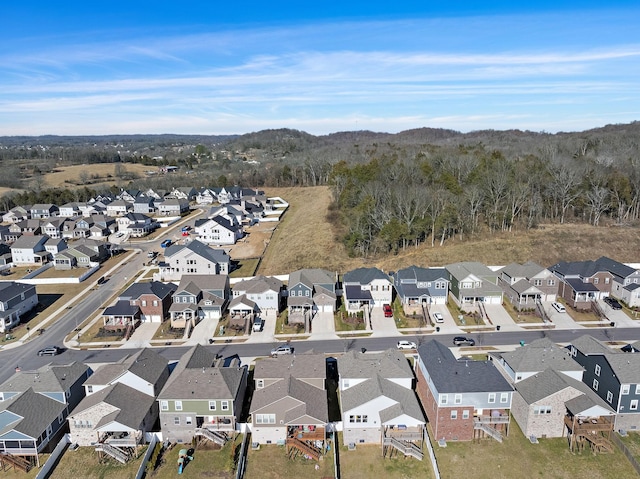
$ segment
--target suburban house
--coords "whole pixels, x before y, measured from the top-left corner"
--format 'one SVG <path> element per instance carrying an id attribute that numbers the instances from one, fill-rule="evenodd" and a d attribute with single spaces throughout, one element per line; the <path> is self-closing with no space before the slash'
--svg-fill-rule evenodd
<path id="1" fill-rule="evenodd" d="M 636 269 L 604 256 L 595 261 L 613 275 L 612 280 L 611 295 L 620 300 L 630 307 L 636 307 L 640 306 L 640 271 Z"/>
<path id="2" fill-rule="evenodd" d="M 48 203 L 49 204 L 35 204 L 31 207 L 30 212 L 30 217 L 33 219 L 45 219 L 54 216 L 58 216 L 59 209 L 56 205 Z"/>
<path id="3" fill-rule="evenodd" d="M 106 205 L 106 214 L 112 217 L 116 217 L 123 216 L 132 210 L 132 202 L 135 200 L 131 200 L 131 202 L 128 202 L 123 199 L 118 199 L 113 201 Z"/>
<path id="4" fill-rule="evenodd" d="M 245 213 L 238 205 L 237 207 L 229 204 L 225 204 L 223 205 L 217 206 L 210 208 L 208 214 L 208 218 L 216 217 L 217 216 L 221 216 L 228 219 L 228 220 L 238 224 L 244 224 L 246 217 Z"/>
<path id="5" fill-rule="evenodd" d="M 197 195 L 197 191 L 194 187 L 190 187 L 180 187 L 174 188 L 165 196 L 170 199 L 172 198 L 177 199 L 186 200 L 187 204 L 195 199 Z"/>
<path id="6" fill-rule="evenodd" d="M 392 349 L 379 353 L 365 353 L 350 351 L 337 359 L 339 378 L 340 405 L 343 423 L 343 443 L 352 447 L 365 442 L 393 447 L 407 455 L 422 459 L 422 446 L 426 437 L 425 420 L 423 413 L 414 391 L 414 375 L 407 359 L 400 351 Z"/>
<path id="7" fill-rule="evenodd" d="M 128 234 L 132 237 L 140 237 L 145 236 L 154 231 L 158 226 L 154 219 L 142 213 L 127 213 L 117 218 L 118 231 Z"/>
<path id="8" fill-rule="evenodd" d="M 104 243 L 98 243 L 92 240 L 88 239 L 75 242 L 69 247 L 53 255 L 53 261 L 55 269 L 60 270 L 68 270 L 77 267 L 82 267 L 89 268 L 108 258 L 109 253 Z"/>
<path id="9" fill-rule="evenodd" d="M 580 364 L 575 361 L 567 349 L 559 346 L 547 338 L 540 338 L 512 351 L 498 352 L 490 352 L 488 357 L 505 377 L 513 384 L 551 368 L 568 376 L 578 381 L 582 380 L 584 369 Z"/>
<path id="10" fill-rule="evenodd" d="M 563 262 L 558 263 L 548 268 L 553 273 L 560 279 L 558 294 L 572 307 L 579 310 L 592 309 L 592 303 L 597 300 L 609 295 L 611 291 L 611 286 L 613 275 L 601 265 L 594 261 Z"/>
<path id="11" fill-rule="evenodd" d="M 551 367 L 543 371 L 516 383 L 512 404 L 511 413 L 525 436 L 533 440 L 539 438 L 569 437 L 571 449 L 576 441 L 583 442 L 586 438 L 594 452 L 605 450 L 611 452 L 614 448 L 609 439 L 614 426 L 615 411 L 607 403 L 582 382 L 559 372 Z"/>
<path id="12" fill-rule="evenodd" d="M 583 335 L 570 343 L 569 350 L 574 359 L 585 368 L 582 380 L 616 412 L 615 425 L 615 430 L 635 430 L 640 429 L 640 411 L 638 407 L 640 400 L 640 355 L 632 353 L 626 353 L 617 349 L 613 349 L 588 335 Z"/>
<path id="13" fill-rule="evenodd" d="M 217 199 L 217 195 L 212 189 L 208 188 L 202 188 L 197 194 L 195 200 L 198 205 L 209 205 L 214 203 Z"/>
<path id="14" fill-rule="evenodd" d="M 467 305 L 478 303 L 498 304 L 502 304 L 503 298 L 502 289 L 498 286 L 497 281 L 498 274 L 479 262 L 461 262 L 445 266 L 449 274 L 451 296 L 459 307 L 463 307 Z"/>
<path id="15" fill-rule="evenodd" d="M 490 361 L 476 361 L 464 358 L 457 359 L 448 347 L 436 340 L 430 340 L 418 346 L 418 358 L 415 366 L 417 378 L 417 391 L 432 428 L 435 440 L 466 441 L 488 436 L 501 442 L 503 435 L 508 435 L 513 389 L 509 383 Z"/>
<path id="16" fill-rule="evenodd" d="M 48 237 L 40 235 L 33 236 L 23 235 L 17 239 L 11 246 L 11 251 L 14 264 L 18 266 L 23 265 L 42 265 L 48 262 L 50 254 L 45 247 Z"/>
<path id="17" fill-rule="evenodd" d="M 233 216 L 227 217 L 218 215 L 211 218 L 195 220 L 195 232 L 198 236 L 199 240 L 205 243 L 212 244 L 228 245 L 235 244 L 244 234 L 242 226 L 237 222 Z"/>
<path id="18" fill-rule="evenodd" d="M 153 215 L 156 211 L 155 200 L 153 197 L 145 196 L 140 196 L 135 199 L 133 206 L 133 213 L 138 213 L 146 215 Z"/>
<path id="19" fill-rule="evenodd" d="M 280 312 L 283 295 L 285 288 L 283 282 L 274 277 L 256 276 L 256 277 L 238 282 L 233 285 L 233 298 L 239 297 L 244 295 L 249 299 L 255 302 L 261 313 L 266 314 L 272 313 L 276 315 Z"/>
<path id="20" fill-rule="evenodd" d="M 6 213 L 2 217 L 2 221 L 5 223 L 16 223 L 30 218 L 30 211 L 31 207 L 27 205 L 28 206 L 21 206 L 19 205 L 12 208 Z"/>
<path id="21" fill-rule="evenodd" d="M 225 311 L 230 295 L 229 279 L 227 275 L 200 275 L 184 274 L 173 296 L 173 301 L 169 309 L 171 320 L 171 327 L 178 329 L 193 328 L 201 319 L 220 319 Z"/>
<path id="22" fill-rule="evenodd" d="M 5 333 L 9 331 L 20 323 L 21 317 L 33 309 L 38 305 L 38 298 L 35 285 L 11 281 L 2 281 L 0 284 L 0 333 Z"/>
<path id="23" fill-rule="evenodd" d="M 168 317 L 173 295 L 177 288 L 176 284 L 170 283 L 164 283 L 156 281 L 148 282 L 136 282 L 119 295 L 118 301 L 129 301 L 130 305 L 139 307 L 140 311 L 140 320 L 143 322 L 147 321 L 152 322 L 161 322 Z"/>
<path id="24" fill-rule="evenodd" d="M 83 384 L 86 395 L 89 396 L 117 383 L 126 385 L 149 396 L 156 397 L 165 385 L 169 376 L 169 370 L 168 361 L 153 349 L 149 348 L 144 348 L 115 362 L 102 365 Z"/>
<path id="25" fill-rule="evenodd" d="M 163 281 L 179 281 L 183 274 L 212 275 L 227 275 L 230 271 L 230 257 L 224 250 L 211 248 L 203 243 L 196 240 L 194 240 L 185 245 L 173 245 L 166 247 L 164 253 L 165 261 L 159 264 L 159 279 Z"/>
<path id="26" fill-rule="evenodd" d="M 80 207 L 80 203 L 76 202 L 69 202 L 59 207 L 59 211 L 58 216 L 66 218 L 71 218 L 77 216 L 81 214 Z M 83 203 L 83 206 L 86 206 L 86 203 Z"/>
<path id="27" fill-rule="evenodd" d="M 322 269 L 303 269 L 291 273 L 289 276 L 287 305 L 288 309 L 288 320 L 290 324 L 295 323 L 309 324 L 316 312 L 329 312 L 333 313 L 336 307 L 335 301 L 330 300 L 336 298 L 336 274 Z M 316 303 L 317 296 L 322 296 L 324 300 L 320 303 Z M 325 301 L 328 297 L 329 301 Z"/>
<path id="28" fill-rule="evenodd" d="M 328 399 L 325 387 L 326 373 L 326 362 L 324 354 L 302 354 L 294 356 L 282 356 L 256 361 L 253 377 L 255 388 L 251 403 L 251 437 L 254 444 L 277 444 L 286 445 L 289 454 L 294 450 L 317 460 L 323 455 L 328 417 Z"/>
<path id="29" fill-rule="evenodd" d="M 248 299 L 246 295 L 235 297 L 230 301 L 228 308 L 229 312 L 229 321 L 228 326 L 233 329 L 241 333 L 248 332 L 249 327 L 260 314 L 260 309 L 254 301 Z"/>
<path id="30" fill-rule="evenodd" d="M 145 433 L 152 431 L 158 416 L 157 399 L 123 383 L 116 382 L 84 398 L 69 416 L 69 428 L 71 441 L 79 446 L 93 446 L 98 453 L 112 457 L 120 462 L 125 463 L 136 456 L 136 452 L 146 441 Z"/>
<path id="31" fill-rule="evenodd" d="M 237 359 L 225 361 L 201 345 L 196 345 L 188 350 L 180 359 L 167 383 L 159 395 L 160 424 L 164 440 L 181 443 L 191 443 L 192 439 L 197 436 L 221 444 L 226 442 L 228 435 L 233 435 L 242 410 L 247 383 L 247 368 L 240 365 Z"/>
<path id="32" fill-rule="evenodd" d="M 69 413 L 84 397 L 83 381 L 91 374 L 91 369 L 83 363 L 74 362 L 63 365 L 48 364 L 34 371 L 21 371 L 16 367 L 16 373 L 0 386 L 0 453 L 30 457 L 39 463 L 39 453 L 52 451 L 63 434 Z"/>
<path id="33" fill-rule="evenodd" d="M 372 268 L 360 268 L 344 273 L 342 281 L 344 303 L 348 312 L 359 311 L 365 311 L 370 312 L 374 306 L 380 307 L 384 304 L 391 304 L 393 297 L 393 286 L 390 277 L 378 268 L 370 267 Z"/>
<path id="34" fill-rule="evenodd" d="M 63 237 L 63 228 L 65 224 L 72 224 L 68 218 L 57 217 L 53 217 L 42 221 L 41 226 L 41 230 L 43 234 L 48 236 L 54 239 L 58 239 Z"/>
<path id="35" fill-rule="evenodd" d="M 551 271 L 531 261 L 523 264 L 512 263 L 498 270 L 499 278 L 498 284 L 502 287 L 505 296 L 517 310 L 521 311 L 527 309 L 536 309 L 539 303 L 543 301 L 547 302 L 556 300 L 558 288 L 558 279 Z"/>
<path id="36" fill-rule="evenodd" d="M 115 304 L 109 306 L 104 309 L 102 314 L 103 320 L 103 329 L 112 333 L 124 335 L 125 339 L 129 339 L 130 336 L 141 323 L 141 313 L 139 305 L 133 305 L 127 300 L 117 300 Z"/>
<path id="37" fill-rule="evenodd" d="M 429 304 L 438 304 L 443 305 L 447 303 L 449 287 L 449 275 L 445 268 L 424 268 L 415 266 L 411 266 L 393 273 L 394 286 L 404 310 L 407 314 L 422 312 L 423 307 L 428 307 Z"/>
<path id="38" fill-rule="evenodd" d="M 189 200 L 180 198 L 166 198 L 161 202 L 157 204 L 157 211 L 159 215 L 166 216 L 179 216 L 189 211 Z"/>

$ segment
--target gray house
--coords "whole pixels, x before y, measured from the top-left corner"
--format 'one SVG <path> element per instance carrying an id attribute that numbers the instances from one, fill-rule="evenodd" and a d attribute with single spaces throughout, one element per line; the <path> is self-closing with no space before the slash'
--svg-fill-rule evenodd
<path id="1" fill-rule="evenodd" d="M 17 282 L 9 281 L 7 282 L 0 282 L 0 333 L 4 333 L 10 330 L 19 324 L 22 316 L 30 311 L 38 305 L 38 298 L 35 285 Z"/>
<path id="2" fill-rule="evenodd" d="M 305 323 L 309 321 L 317 311 L 326 312 L 333 312 L 336 306 L 335 302 L 325 301 L 326 296 L 336 298 L 336 285 L 337 281 L 336 274 L 322 269 L 304 269 L 293 272 L 289 275 L 287 304 L 290 323 Z M 316 303 L 315 298 L 322 295 L 323 302 Z"/>
<path id="3" fill-rule="evenodd" d="M 414 266 L 409 267 L 398 271 L 393 274 L 394 286 L 397 294 L 406 312 L 410 313 L 421 310 L 422 304 L 446 304 L 449 290 L 449 275 L 445 268 L 425 268 Z"/>
<path id="4" fill-rule="evenodd" d="M 466 305 L 477 303 L 502 304 L 503 296 L 502 290 L 497 284 L 497 280 L 498 274 L 479 262 L 462 262 L 448 265 L 447 264 L 446 269 L 449 273 L 450 287 L 452 297 L 457 304 L 462 307 Z"/>
<path id="5" fill-rule="evenodd" d="M 165 281 L 173 281 L 180 280 L 183 274 L 196 274 L 205 275 L 228 274 L 230 271 L 230 257 L 224 250 L 218 249 L 214 249 L 196 240 L 194 240 L 185 245 L 171 245 L 164 250 L 165 261 L 159 264 L 159 277 L 154 279 Z"/>
<path id="6" fill-rule="evenodd" d="M 583 381 L 609 405 L 616 411 L 615 430 L 635 430 L 640 429 L 640 411 L 639 407 L 640 397 L 640 355 L 625 352 L 611 348 L 588 335 L 584 335 L 571 342 L 569 350 L 574 359 L 584 367 Z"/>
<path id="7" fill-rule="evenodd" d="M 555 301 L 558 289 L 558 279 L 551 271 L 533 262 L 529 262 L 522 264 L 512 263 L 498 270 L 499 278 L 499 284 L 503 289 L 505 297 L 512 303 L 515 308 L 519 310 L 536 308 L 536 305 L 542 301 Z"/>
<path id="8" fill-rule="evenodd" d="M 381 307 L 385 304 L 390 304 L 393 299 L 393 285 L 389 276 L 378 268 L 370 267 L 368 268 L 359 268 L 348 272 L 343 275 L 342 283 L 343 287 L 343 298 L 347 311 L 354 311 L 365 310 L 370 311 L 373 306 Z"/>
<path id="9" fill-rule="evenodd" d="M 189 274 L 183 276 L 173 296 L 173 301 L 169 309 L 171 320 L 171 327 L 181 329 L 194 326 L 203 319 L 220 319 L 224 312 L 230 296 L 229 285 L 229 279 L 227 275 L 195 275 Z"/>

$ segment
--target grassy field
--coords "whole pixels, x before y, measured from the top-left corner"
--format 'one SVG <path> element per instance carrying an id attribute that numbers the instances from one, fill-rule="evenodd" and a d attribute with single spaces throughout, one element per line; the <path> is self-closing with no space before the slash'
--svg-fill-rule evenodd
<path id="1" fill-rule="evenodd" d="M 408 248 L 395 255 L 364 259 L 349 257 L 345 249 L 337 239 L 340 235 L 326 219 L 331 199 L 329 187 L 312 187 L 308 188 L 266 188 L 267 195 L 281 196 L 289 201 L 290 206 L 276 230 L 259 269 L 260 274 L 283 274 L 302 268 L 317 267 L 342 272 L 364 266 L 375 266 L 387 271 L 414 265 L 427 266 L 440 266 L 460 261 L 479 261 L 488 265 L 504 265 L 514 262 L 535 261 L 544 266 L 552 265 L 562 260 L 570 261 L 592 259 L 605 255 L 622 262 L 632 262 L 637 260 L 636 253 L 640 247 L 640 229 L 624 227 L 594 227 L 582 224 L 544 225 L 537 229 L 493 234 L 480 234 L 472 238 L 466 237 L 463 242 L 458 238 L 448 240 L 443 246 L 431 247 L 430 243 Z"/>
<path id="2" fill-rule="evenodd" d="M 75 188 L 79 186 L 83 186 L 80 180 L 81 173 L 85 172 L 91 175 L 95 175 L 99 178 L 92 179 L 90 184 L 86 185 L 91 188 L 98 188 L 117 184 L 121 181 L 114 176 L 115 168 L 115 164 L 111 163 L 99 163 L 88 165 L 77 165 L 61 167 L 56 167 L 54 172 L 46 174 L 45 178 L 46 186 L 50 187 Z M 147 166 L 141 164 L 121 163 L 120 167 L 127 171 L 135 174 L 139 177 L 144 177 L 147 170 L 156 170 L 156 168 Z"/>

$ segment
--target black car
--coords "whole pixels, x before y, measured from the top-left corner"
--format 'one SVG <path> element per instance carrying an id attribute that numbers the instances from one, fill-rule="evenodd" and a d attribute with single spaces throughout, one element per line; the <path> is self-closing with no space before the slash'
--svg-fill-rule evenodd
<path id="1" fill-rule="evenodd" d="M 469 346 L 475 346 L 475 341 L 474 339 L 461 336 L 459 336 L 453 338 L 453 344 L 456 346 L 460 346 L 464 345 Z"/>
<path id="2" fill-rule="evenodd" d="M 57 346 L 48 346 L 38 351 L 37 354 L 39 356 L 54 356 L 59 354 L 63 352 L 62 348 L 61 348 Z"/>
<path id="3" fill-rule="evenodd" d="M 622 306 L 615 298 L 608 296 L 604 298 L 604 300 L 612 309 L 617 310 L 622 310 Z"/>

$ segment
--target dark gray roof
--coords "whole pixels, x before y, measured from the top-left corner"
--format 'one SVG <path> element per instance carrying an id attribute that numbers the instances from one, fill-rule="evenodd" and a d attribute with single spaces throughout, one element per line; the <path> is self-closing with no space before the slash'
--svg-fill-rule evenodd
<path id="1" fill-rule="evenodd" d="M 370 290 L 362 289 L 360 285 L 346 285 L 344 288 L 344 293 L 345 297 L 350 301 L 356 300 L 363 301 L 373 302 L 374 301 Z"/>
<path id="2" fill-rule="evenodd" d="M 635 273 L 637 270 L 631 267 L 607 257 L 602 255 L 596 262 L 600 267 L 608 271 L 619 278 L 623 279 Z"/>
<path id="3" fill-rule="evenodd" d="M 439 394 L 440 393 L 502 392 L 513 391 L 511 386 L 490 361 L 457 360 L 448 347 L 436 340 L 430 340 L 417 347 L 421 362 L 426 368 Z"/>
<path id="4" fill-rule="evenodd" d="M 282 288 L 283 282 L 274 277 L 256 276 L 256 277 L 236 283 L 232 288 L 236 291 L 243 291 L 248 294 L 253 294 L 262 293 L 269 290 L 278 291 Z"/>
<path id="5" fill-rule="evenodd" d="M 321 269 L 302 269 L 290 273 L 288 284 L 289 288 L 299 283 L 312 287 L 319 284 L 335 284 L 336 281 L 335 274 L 329 271 Z"/>
<path id="6" fill-rule="evenodd" d="M 291 408 L 285 412 L 285 421 L 287 424 L 305 416 L 315 419 L 322 423 L 328 422 L 328 400 L 326 391 L 296 378 L 290 376 L 281 382 L 275 383 L 269 386 L 255 391 L 252 399 L 250 412 L 254 412 L 264 408 L 284 398 L 292 398 L 300 402 L 293 404 Z"/>
<path id="7" fill-rule="evenodd" d="M 564 281 L 569 284 L 574 291 L 579 292 L 598 292 L 599 290 L 594 284 L 590 283 L 583 282 L 582 279 L 576 278 L 565 278 Z"/>
<path id="8" fill-rule="evenodd" d="M 557 273 L 564 277 L 577 276 L 584 278 L 590 277 L 601 271 L 607 271 L 594 261 L 589 260 L 587 261 L 583 261 L 567 262 L 563 261 L 547 268 L 552 272 Z"/>
<path id="9" fill-rule="evenodd" d="M 28 291 L 33 290 L 35 291 L 35 286 L 30 284 L 11 281 L 4 282 L 0 282 L 0 301 L 5 302 Z"/>
<path id="10" fill-rule="evenodd" d="M 150 384 L 156 385 L 159 380 L 163 375 L 168 366 L 168 361 L 153 349 L 145 348 L 130 356 L 127 356 L 116 363 L 106 364 L 97 369 L 92 376 L 85 381 L 85 385 L 105 385 L 110 384 L 115 381 L 128 371 Z"/>
<path id="11" fill-rule="evenodd" d="M 523 264 L 512 263 L 498 270 L 498 274 L 504 272 L 510 277 L 520 277 L 529 279 L 538 274 L 545 269 L 545 268 L 538 264 L 530 261 Z"/>
<path id="12" fill-rule="evenodd" d="M 38 438 L 55 419 L 66 410 L 67 405 L 36 392 L 31 387 L 25 391 L 3 402 L 0 402 L 0 413 L 4 410 L 8 411 L 21 417 L 18 422 L 10 423 L 0 430 L 0 436 L 12 430 L 14 430 L 33 438 Z"/>
<path id="13" fill-rule="evenodd" d="M 39 393 L 46 393 L 65 392 L 74 384 L 85 377 L 90 369 L 85 363 L 73 362 L 68 364 L 47 364 L 34 371 L 27 371 L 23 370 L 15 373 L 6 381 L 0 385 L 0 392 L 21 392 L 31 389 Z"/>
<path id="14" fill-rule="evenodd" d="M 630 354 L 617 349 L 610 348 L 594 338 L 588 335 L 583 335 L 570 343 L 583 354 L 588 355 L 602 355 L 610 365 L 617 379 L 620 384 L 640 384 L 640 354 Z"/>
<path id="15" fill-rule="evenodd" d="M 122 383 L 115 383 L 84 398 L 73 411 L 70 416 L 73 416 L 89 409 L 101 403 L 109 404 L 118 410 L 105 416 L 94 426 L 97 428 L 114 421 L 136 430 L 140 429 L 142 422 L 153 406 L 155 402 L 155 398 Z"/>
<path id="16" fill-rule="evenodd" d="M 225 263 L 229 263 L 230 259 L 228 254 L 223 249 L 214 249 L 197 240 L 193 240 L 186 245 L 171 245 L 165 249 L 165 257 L 171 257 L 183 249 L 187 249 L 212 262 L 221 264 Z"/>
<path id="17" fill-rule="evenodd" d="M 404 354 L 396 349 L 390 349 L 380 353 L 364 353 L 353 351 L 348 352 L 338 358 L 338 370 L 341 378 L 372 378 L 378 375 L 384 378 L 413 378 L 414 376 L 410 366 Z"/>
<path id="18" fill-rule="evenodd" d="M 135 299 L 147 294 L 154 295 L 161 299 L 162 299 L 173 294 L 178 287 L 172 283 L 164 283 L 157 281 L 151 281 L 149 282 L 138 282 L 134 283 L 121 294 L 120 297 L 125 298 L 131 298 Z"/>
<path id="19" fill-rule="evenodd" d="M 140 307 L 137 305 L 131 305 L 128 301 L 122 300 L 118 300 L 115 305 L 107 307 L 103 312 L 103 315 L 108 316 L 134 316 L 140 313 Z"/>
<path id="20" fill-rule="evenodd" d="M 348 272 L 343 275 L 343 283 L 345 284 L 349 283 L 363 285 L 369 284 L 375 280 L 385 280 L 391 282 L 389 276 L 379 269 L 372 267 L 366 268 L 362 267 Z"/>
<path id="21" fill-rule="evenodd" d="M 449 275 L 445 268 L 426 268 L 415 266 L 410 266 L 396 272 L 395 276 L 400 282 L 409 280 L 413 280 L 416 282 L 423 282 L 436 281 L 441 279 L 444 280 L 449 281 Z"/>

